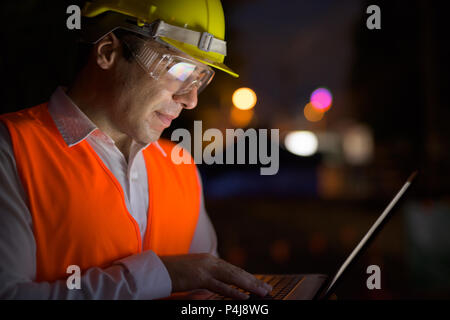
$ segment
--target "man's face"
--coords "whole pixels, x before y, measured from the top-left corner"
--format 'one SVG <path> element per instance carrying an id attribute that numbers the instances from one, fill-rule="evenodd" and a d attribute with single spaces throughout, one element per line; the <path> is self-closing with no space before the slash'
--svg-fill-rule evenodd
<path id="1" fill-rule="evenodd" d="M 125 133 L 138 142 L 145 144 L 155 141 L 159 138 L 163 130 L 170 126 L 172 120 L 179 116 L 183 108 L 190 109 L 194 108 L 197 104 L 197 89 L 195 86 L 190 92 L 180 95 L 176 94 L 177 87 L 173 85 L 173 83 L 169 76 L 163 76 L 156 80 L 149 76 L 139 65 L 134 58 L 130 63 L 121 56 L 118 60 L 117 73 L 117 81 L 114 81 L 114 89 L 119 94 L 116 94 L 118 100 L 113 109 L 112 120 L 114 124 L 121 132 Z"/>

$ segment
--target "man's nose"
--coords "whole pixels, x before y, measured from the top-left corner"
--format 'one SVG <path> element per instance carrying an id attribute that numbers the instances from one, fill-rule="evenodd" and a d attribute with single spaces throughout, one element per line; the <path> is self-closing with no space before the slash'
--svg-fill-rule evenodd
<path id="1" fill-rule="evenodd" d="M 173 96 L 173 100 L 178 103 L 182 103 L 183 108 L 188 109 L 192 109 L 196 107 L 198 100 L 198 89 L 196 86 L 192 86 L 194 87 L 188 92 L 180 95 L 174 94 Z"/>

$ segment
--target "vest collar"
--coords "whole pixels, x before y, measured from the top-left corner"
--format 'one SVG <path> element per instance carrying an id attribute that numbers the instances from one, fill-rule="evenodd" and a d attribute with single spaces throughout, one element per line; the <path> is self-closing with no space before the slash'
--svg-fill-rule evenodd
<path id="1" fill-rule="evenodd" d="M 79 108 L 65 93 L 65 88 L 59 86 L 52 95 L 49 102 L 48 107 L 49 112 L 58 130 L 69 147 L 75 146 L 92 134 L 98 138 L 103 140 L 109 144 L 114 146 L 114 141 L 107 135 L 100 131 L 97 127 Z M 146 149 L 150 144 L 141 144 L 133 140 L 132 144 L 137 144 L 139 149 Z M 155 145 L 165 157 L 166 154 L 157 141 L 156 140 Z"/>

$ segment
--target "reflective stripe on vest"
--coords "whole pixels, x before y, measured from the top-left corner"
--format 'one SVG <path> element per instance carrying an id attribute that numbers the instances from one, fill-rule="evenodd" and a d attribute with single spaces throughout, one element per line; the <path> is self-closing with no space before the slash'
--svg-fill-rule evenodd
<path id="1" fill-rule="evenodd" d="M 7 114 L 1 115 L 0 119 L 6 124 L 10 134 L 18 173 L 28 198 L 28 207 L 32 216 L 34 237 L 36 242 L 36 281 L 53 281 L 67 277 L 66 269 L 70 265 L 79 265 L 82 271 L 92 267 L 105 268 L 118 259 L 146 250 L 152 250 L 159 255 L 167 255 L 188 253 L 197 223 L 200 204 L 200 187 L 194 163 L 175 165 L 170 157 L 174 143 L 160 139 L 159 144 L 168 156 L 166 158 L 154 143 L 143 150 L 148 175 L 149 203 L 147 227 L 143 245 L 138 225 L 127 209 L 121 185 L 85 139 L 70 148 L 62 137 L 48 111 L 47 103 L 38 106 Z"/>

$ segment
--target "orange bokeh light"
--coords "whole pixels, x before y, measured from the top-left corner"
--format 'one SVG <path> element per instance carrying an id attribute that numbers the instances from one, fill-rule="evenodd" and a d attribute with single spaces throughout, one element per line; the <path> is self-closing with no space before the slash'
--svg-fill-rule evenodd
<path id="1" fill-rule="evenodd" d="M 324 112 L 316 108 L 310 103 L 309 103 L 305 106 L 304 111 L 304 115 L 307 120 L 311 122 L 317 122 L 321 120 L 324 116 Z"/>
<path id="2" fill-rule="evenodd" d="M 252 109 L 248 110 L 241 110 L 236 108 L 232 108 L 230 116 L 232 124 L 238 127 L 244 127 L 248 125 L 252 119 L 254 114 L 254 112 Z"/>

